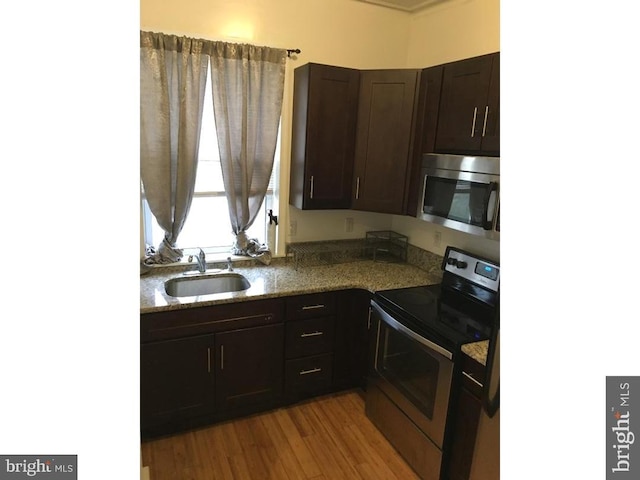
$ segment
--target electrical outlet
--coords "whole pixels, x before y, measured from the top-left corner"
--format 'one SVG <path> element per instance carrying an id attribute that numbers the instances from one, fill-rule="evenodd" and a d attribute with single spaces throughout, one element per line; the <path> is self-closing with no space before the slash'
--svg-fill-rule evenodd
<path id="1" fill-rule="evenodd" d="M 434 234 L 434 246 L 439 247 L 441 244 L 441 232 L 437 231 Z"/>
<path id="2" fill-rule="evenodd" d="M 296 236 L 297 232 L 297 221 L 295 220 L 291 220 L 289 226 L 289 236 L 294 237 L 292 236 Z"/>
<path id="3" fill-rule="evenodd" d="M 349 233 L 353 232 L 354 224 L 354 219 L 350 217 L 347 217 L 345 220 L 345 232 L 348 233 Z"/>

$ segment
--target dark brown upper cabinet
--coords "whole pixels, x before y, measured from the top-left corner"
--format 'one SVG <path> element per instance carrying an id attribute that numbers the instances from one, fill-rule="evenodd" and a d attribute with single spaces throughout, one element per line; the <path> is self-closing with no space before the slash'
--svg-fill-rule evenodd
<path id="1" fill-rule="evenodd" d="M 291 171 L 290 180 L 290 204 L 300 209 L 345 209 L 351 207 L 353 166 L 359 83 L 359 70 L 311 63 L 294 69 L 293 127 Z"/>
<path id="2" fill-rule="evenodd" d="M 417 208 L 422 154 L 435 152 L 457 154 L 500 156 L 499 118 L 500 100 L 500 52 L 421 69 L 358 70 L 311 63 L 297 68 L 294 73 L 293 127 L 290 187 L 290 204 L 301 209 L 350 209 L 415 216 Z"/>
<path id="3" fill-rule="evenodd" d="M 499 155 L 499 52 L 450 63 L 444 65 L 443 79 L 437 126 L 437 131 L 434 151 L 439 153 Z"/>
<path id="4" fill-rule="evenodd" d="M 415 132 L 414 147 L 406 182 L 406 215 L 415 216 L 417 211 L 418 203 L 418 197 L 422 179 L 421 174 L 422 154 L 434 151 L 443 73 L 444 67 L 441 65 L 421 70 L 419 95 L 415 120 Z"/>
<path id="5" fill-rule="evenodd" d="M 420 70 L 414 69 L 402 70 L 378 70 L 360 71 L 360 98 L 358 112 L 353 188 L 354 198 L 352 204 L 353 209 L 395 214 L 402 214 L 405 200 L 405 187 L 412 149 L 414 111 L 416 102 Z"/>

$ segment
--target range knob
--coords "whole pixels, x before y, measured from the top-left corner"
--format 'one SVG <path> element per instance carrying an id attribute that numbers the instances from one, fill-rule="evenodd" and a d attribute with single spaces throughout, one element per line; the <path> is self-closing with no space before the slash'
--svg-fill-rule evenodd
<path id="1" fill-rule="evenodd" d="M 457 261 L 455 258 L 448 258 L 447 260 L 447 264 L 450 265 L 455 265 Z"/>
<path id="2" fill-rule="evenodd" d="M 465 269 L 467 266 L 467 262 L 461 260 L 457 260 L 456 263 L 456 267 L 460 269 Z"/>

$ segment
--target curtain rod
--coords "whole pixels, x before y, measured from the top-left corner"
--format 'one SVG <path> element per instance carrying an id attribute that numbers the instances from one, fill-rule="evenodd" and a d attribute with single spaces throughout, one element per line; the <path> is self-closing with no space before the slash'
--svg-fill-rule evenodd
<path id="1" fill-rule="evenodd" d="M 289 57 L 290 58 L 292 54 L 300 54 L 301 52 L 301 50 L 299 49 L 287 49 L 287 57 Z"/>

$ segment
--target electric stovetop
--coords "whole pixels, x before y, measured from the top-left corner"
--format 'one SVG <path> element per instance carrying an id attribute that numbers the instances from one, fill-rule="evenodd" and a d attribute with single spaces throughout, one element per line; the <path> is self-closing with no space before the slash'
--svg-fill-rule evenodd
<path id="1" fill-rule="evenodd" d="M 379 291 L 372 297 L 378 304 L 398 321 L 419 335 L 455 352 L 459 350 L 462 344 L 488 339 L 491 335 L 492 309 L 462 295 L 444 288 L 440 284 Z"/>

